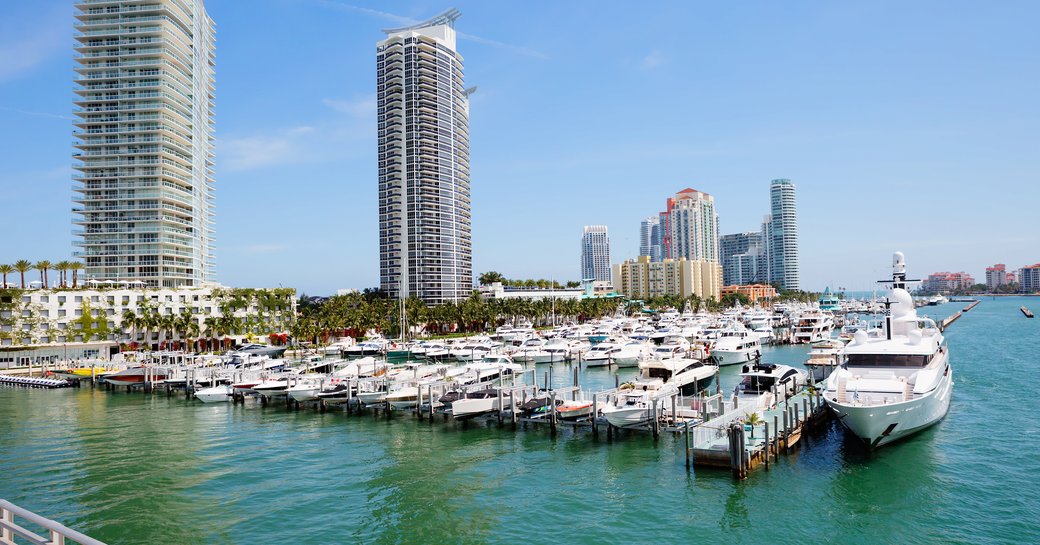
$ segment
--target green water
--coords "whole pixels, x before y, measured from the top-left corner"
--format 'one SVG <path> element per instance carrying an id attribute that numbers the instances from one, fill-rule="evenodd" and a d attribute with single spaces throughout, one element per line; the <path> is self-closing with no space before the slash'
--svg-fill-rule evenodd
<path id="1" fill-rule="evenodd" d="M 1040 320 L 1026 320 L 1016 308 L 1024 302 L 1040 308 L 1040 298 L 985 300 L 948 330 L 956 385 L 950 414 L 941 424 L 870 457 L 837 426 L 807 437 L 800 450 L 740 483 L 723 471 L 685 470 L 682 439 L 664 435 L 656 443 L 648 434 L 624 433 L 610 442 L 587 431 L 564 430 L 552 437 L 547 429 L 419 421 L 408 415 L 385 418 L 257 406 L 207 405 L 174 397 L 81 390 L 45 391 L 0 388 L 0 496 L 109 543 L 682 543 L 700 541 L 727 543 L 1040 543 L 1040 427 L 1034 392 L 1040 335 Z M 804 347 L 768 349 L 766 361 L 793 363 L 804 359 Z M 590 386 L 613 385 L 613 373 L 595 368 L 582 378 Z M 927 311 L 944 317 L 964 305 L 954 303 Z M 570 381 L 568 366 L 556 366 L 554 382 Z M 736 369 L 724 370 L 723 388 L 734 385 Z"/>

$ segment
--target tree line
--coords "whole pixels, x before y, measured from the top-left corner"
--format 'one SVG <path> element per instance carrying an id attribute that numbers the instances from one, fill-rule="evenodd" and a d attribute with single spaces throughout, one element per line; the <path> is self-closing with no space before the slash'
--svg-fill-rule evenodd
<path id="1" fill-rule="evenodd" d="M 25 290 L 26 286 L 25 274 L 34 269 L 39 272 L 41 285 L 45 288 L 49 288 L 49 271 L 54 270 L 59 273 L 59 288 L 69 288 L 69 272 L 71 272 L 71 287 L 76 289 L 78 282 L 78 272 L 84 269 L 83 263 L 78 261 L 61 261 L 54 263 L 46 260 L 42 260 L 35 263 L 23 259 L 11 264 L 0 264 L 0 275 L 2 275 L 2 284 L 0 288 L 8 287 L 8 276 L 18 272 L 20 276 L 20 288 Z"/>

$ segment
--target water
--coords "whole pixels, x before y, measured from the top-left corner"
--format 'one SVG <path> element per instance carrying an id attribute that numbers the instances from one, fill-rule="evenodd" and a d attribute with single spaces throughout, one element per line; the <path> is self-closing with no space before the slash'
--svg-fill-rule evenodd
<path id="1" fill-rule="evenodd" d="M 610 443 L 585 431 L 563 430 L 553 438 L 546 429 L 509 430 L 476 423 L 420 422 L 406 415 L 391 419 L 247 405 L 206 405 L 174 397 L 81 390 L 47 391 L 0 389 L 0 496 L 110 543 L 484 543 L 489 542 L 672 543 L 706 539 L 725 542 L 966 543 L 1040 542 L 1040 497 L 1037 474 L 1040 431 L 1033 392 L 1040 320 L 1027 320 L 1016 310 L 1020 304 L 1040 306 L 1038 298 L 986 299 L 948 330 L 956 387 L 949 416 L 941 424 L 870 457 L 837 426 L 807 438 L 799 451 L 737 483 L 724 471 L 684 471 L 683 439 L 664 435 L 655 443 L 649 434 L 625 433 Z M 793 363 L 804 359 L 804 346 L 769 349 L 765 361 Z M 613 385 L 613 372 L 594 368 L 582 382 L 595 387 Z M 953 303 L 926 311 L 940 318 L 964 306 Z M 554 383 L 570 381 L 569 367 L 557 365 Z M 724 369 L 723 388 L 734 385 L 736 368 Z"/>

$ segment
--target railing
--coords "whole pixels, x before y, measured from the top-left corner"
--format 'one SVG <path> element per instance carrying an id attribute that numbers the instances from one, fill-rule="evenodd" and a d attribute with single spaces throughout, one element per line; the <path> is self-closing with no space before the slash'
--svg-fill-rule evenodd
<path id="1" fill-rule="evenodd" d="M 739 400 L 736 408 L 723 413 L 708 421 L 702 423 L 691 429 L 691 445 L 695 448 L 704 448 L 725 435 L 725 428 L 731 423 L 745 417 L 749 413 L 758 410 L 758 402 L 754 400 Z M 725 410 L 725 399 L 723 398 L 718 401 L 724 405 L 721 409 Z"/>
<path id="2" fill-rule="evenodd" d="M 61 524 L 31 512 L 4 500 L 0 500 L 0 544 L 15 545 L 15 538 L 27 540 L 31 543 L 39 545 L 64 545 L 68 540 L 84 545 L 106 545 L 100 541 L 68 528 Z M 17 523 L 15 517 L 40 527 L 50 535 L 48 537 L 41 536 Z"/>

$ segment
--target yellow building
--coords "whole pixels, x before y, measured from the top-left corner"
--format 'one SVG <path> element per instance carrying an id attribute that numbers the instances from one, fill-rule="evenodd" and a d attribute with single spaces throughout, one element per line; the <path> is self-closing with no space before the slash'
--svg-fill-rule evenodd
<path id="1" fill-rule="evenodd" d="M 636 259 L 613 265 L 613 277 L 615 287 L 619 293 L 634 299 L 648 299 L 652 297 L 666 295 L 680 295 L 684 297 L 695 295 L 703 299 L 720 299 L 722 272 L 721 266 L 717 263 L 703 260 L 669 259 L 652 263 L 649 256 L 641 256 Z"/>

